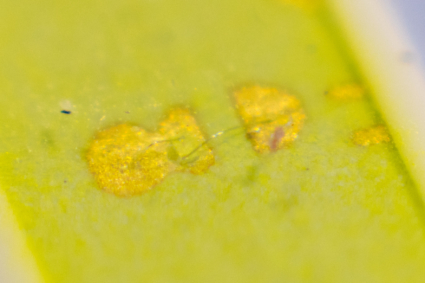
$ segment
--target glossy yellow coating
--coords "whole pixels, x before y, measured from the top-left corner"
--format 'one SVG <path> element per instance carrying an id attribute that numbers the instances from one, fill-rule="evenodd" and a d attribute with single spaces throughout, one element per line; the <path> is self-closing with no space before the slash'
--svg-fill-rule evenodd
<path id="1" fill-rule="evenodd" d="M 282 0 L 283 2 L 284 3 L 289 4 L 303 8 L 311 8 L 315 6 L 321 0 Z"/>
<path id="2" fill-rule="evenodd" d="M 360 99 L 364 97 L 364 88 L 357 84 L 348 84 L 344 85 L 338 86 L 329 91 L 328 95 L 333 98 L 337 100 L 344 100 L 342 101 Z"/>
<path id="3" fill-rule="evenodd" d="M 87 152 L 87 159 L 90 169 L 101 189 L 119 196 L 130 196 L 144 192 L 161 182 L 170 172 L 187 170 L 193 173 L 199 174 L 205 172 L 214 162 L 214 157 L 211 150 L 203 142 L 205 141 L 191 113 L 185 109 L 176 109 L 171 111 L 167 120 L 161 123 L 159 132 L 148 132 L 141 128 L 130 124 L 123 124 L 106 129 L 98 133 Z M 187 157 L 199 143 L 203 145 Z"/>
<path id="4" fill-rule="evenodd" d="M 391 142 L 391 138 L 389 133 L 386 127 L 382 125 L 377 125 L 379 126 L 375 126 L 365 129 L 359 130 L 355 132 L 354 133 L 352 139 L 354 143 L 355 144 L 361 146 L 366 146 L 378 144 Z"/>
<path id="5" fill-rule="evenodd" d="M 423 201 L 396 148 L 385 144 L 366 148 L 354 145 L 351 139 L 353 131 L 377 125 L 380 115 L 370 99 L 341 102 L 324 95 L 329 88 L 358 80 L 358 71 L 337 32 L 340 27 L 326 6 L 318 6 L 314 13 L 278 0 L 218 0 L 98 1 L 4 0 L 0 10 L 0 59 L 3 66 L 0 70 L 0 188 L 10 206 L 27 249 L 46 283 L 149 282 L 245 282 L 363 282 L 423 282 L 425 277 L 425 249 Z M 124 198 L 102 190 L 88 169 L 87 152 L 98 131 L 126 122 L 141 123 L 139 127 L 153 130 L 163 141 L 154 145 L 166 162 L 185 171 L 170 171 L 159 184 L 137 196 Z M 308 118 L 294 144 L 273 154 L 256 154 L 248 137 L 237 133 L 244 130 L 241 116 L 236 114 L 227 89 L 248 81 L 253 85 L 273 86 L 282 85 L 300 100 Z M 190 106 L 201 129 L 207 129 L 217 161 L 204 175 L 195 175 L 188 170 L 208 149 L 203 142 L 186 148 L 184 139 L 163 137 L 161 122 L 169 118 L 167 112 L 173 105 Z M 9 269 L 0 250 L 0 279 Z M 3 230 L 12 230 L 4 217 L 0 215 Z M 0 243 L 13 248 L 14 242 L 0 237 Z M 275 130 L 271 142 L 278 141 L 281 131 Z M 15 282 L 29 282 L 16 275 Z M 60 110 L 73 110 L 70 116 Z M 24 267 L 19 274 L 29 274 Z M 166 115 L 157 121 L 160 112 Z"/>
<path id="6" fill-rule="evenodd" d="M 257 152 L 262 153 L 273 152 L 291 144 L 298 136 L 300 130 L 302 129 L 306 116 L 300 102 L 296 97 L 278 89 L 267 87 L 253 86 L 251 87 L 245 87 L 239 90 L 234 93 L 236 108 L 243 121 L 248 136 Z"/>

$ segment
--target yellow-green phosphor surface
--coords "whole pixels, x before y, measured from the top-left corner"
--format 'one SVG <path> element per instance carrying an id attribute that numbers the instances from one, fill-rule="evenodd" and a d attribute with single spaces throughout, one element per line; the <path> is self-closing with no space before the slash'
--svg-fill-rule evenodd
<path id="1" fill-rule="evenodd" d="M 60 1 L 40 0 L 0 0 L 0 186 L 6 193 L 30 248 L 47 282 L 420 282 L 425 276 L 424 214 L 416 190 L 371 101 L 370 96 L 329 24 L 326 9 L 320 5 L 297 5 L 297 1 L 269 0 L 181 0 Z M 188 109 L 193 126 L 185 127 L 179 119 L 165 131 L 177 140 L 155 145 L 164 163 L 183 168 L 161 177 L 136 195 L 111 193 L 101 188 L 90 170 L 87 155 L 96 137 L 119 125 L 133 125 L 138 133 L 161 133 L 161 126 L 173 109 Z M 292 115 L 280 116 L 262 104 L 244 117 L 240 111 L 256 102 L 244 101 L 238 106 L 234 95 L 243 90 L 264 89 L 283 94 L 296 105 L 298 124 L 291 124 Z M 256 132 L 258 140 L 244 127 L 260 125 L 262 116 L 266 119 L 263 129 Z M 192 163 L 211 154 L 202 170 Z M 186 157 L 199 143 L 200 148 L 191 160 Z M 180 132 L 188 132 L 190 143 L 179 137 Z M 284 138 L 289 130 L 292 137 Z"/>

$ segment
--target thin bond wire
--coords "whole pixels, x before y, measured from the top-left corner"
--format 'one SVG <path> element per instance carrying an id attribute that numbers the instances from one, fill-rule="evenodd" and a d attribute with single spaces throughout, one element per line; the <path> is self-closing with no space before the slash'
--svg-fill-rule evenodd
<path id="1" fill-rule="evenodd" d="M 241 126 L 237 126 L 215 133 L 199 145 L 196 147 L 190 152 L 182 157 L 183 160 L 187 159 L 189 157 L 195 153 L 199 150 L 204 146 L 206 145 L 211 141 L 223 135 L 235 130 L 244 128 Z"/>
<path id="2" fill-rule="evenodd" d="M 180 158 L 181 161 L 184 161 L 201 149 L 204 146 L 208 144 L 213 140 L 221 136 L 229 133 L 239 129 L 243 129 L 246 127 L 242 126 L 237 126 L 221 131 L 217 132 L 208 138 L 193 149 L 193 150 L 186 154 L 181 157 Z M 168 143 L 166 142 L 173 143 L 174 141 L 178 141 L 187 138 L 183 136 L 178 138 L 162 140 L 155 141 L 146 147 L 143 152 L 145 152 L 150 148 L 155 145 L 161 143 Z M 261 129 L 260 127 L 256 127 L 253 131 L 248 132 L 247 134 L 257 133 L 262 130 Z M 265 124 L 270 123 L 273 121 L 271 120 L 266 120 L 258 123 L 261 124 Z"/>

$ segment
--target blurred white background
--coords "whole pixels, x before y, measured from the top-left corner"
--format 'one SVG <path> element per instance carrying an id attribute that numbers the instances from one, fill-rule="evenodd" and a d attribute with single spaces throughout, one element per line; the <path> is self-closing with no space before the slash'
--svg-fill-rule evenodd
<path id="1" fill-rule="evenodd" d="M 412 42 L 415 46 L 420 54 L 420 58 L 411 58 L 420 60 L 423 67 L 425 64 L 425 0 L 387 0 L 390 1 L 397 12 L 399 17 L 409 34 L 410 38 Z"/>

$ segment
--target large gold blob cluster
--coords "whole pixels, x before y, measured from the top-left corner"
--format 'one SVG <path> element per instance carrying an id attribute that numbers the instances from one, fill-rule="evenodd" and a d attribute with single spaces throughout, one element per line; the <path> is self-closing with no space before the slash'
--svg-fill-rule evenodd
<path id="1" fill-rule="evenodd" d="M 100 187 L 104 190 L 119 196 L 131 196 L 148 190 L 162 181 L 168 174 L 178 171 L 183 171 L 198 174 L 205 172 L 215 161 L 213 153 L 206 143 L 204 138 L 194 118 L 187 109 L 178 108 L 171 111 L 167 119 L 161 123 L 158 132 L 149 132 L 137 126 L 127 124 L 123 124 L 106 129 L 98 133 L 87 152 L 87 158 L 89 167 Z"/>
<path id="2" fill-rule="evenodd" d="M 132 124 L 122 124 L 100 131 L 92 142 L 87 152 L 87 158 L 89 167 L 101 189 L 119 196 L 130 196 L 139 194 L 152 188 L 159 183 L 169 174 L 173 172 L 189 172 L 195 174 L 205 173 L 216 162 L 208 142 L 212 139 L 222 135 L 226 130 L 221 131 L 206 139 L 200 130 L 195 119 L 188 109 L 182 108 L 176 108 L 169 113 L 167 119 L 160 123 L 158 131 L 150 132 Z M 259 153 L 272 153 L 291 145 L 297 138 L 304 124 L 306 116 L 299 100 L 294 96 L 276 88 L 255 85 L 242 88 L 234 92 L 235 108 L 243 123 L 247 137 L 251 142 L 255 151 Z M 356 131 L 352 134 L 352 142 L 357 145 L 366 146 L 391 142 L 391 138 L 385 126 L 380 125 Z M 363 98 L 364 92 L 363 88 L 355 84 L 333 88 L 329 93 L 329 97 L 343 101 L 357 100 Z"/>
<path id="3" fill-rule="evenodd" d="M 297 138 L 299 133 L 303 126 L 306 116 L 299 100 L 294 96 L 274 88 L 268 88 L 256 86 L 245 87 L 235 92 L 234 95 L 236 103 L 236 108 L 245 126 L 247 134 L 252 143 L 255 150 L 260 153 L 274 152 L 291 144 Z"/>

